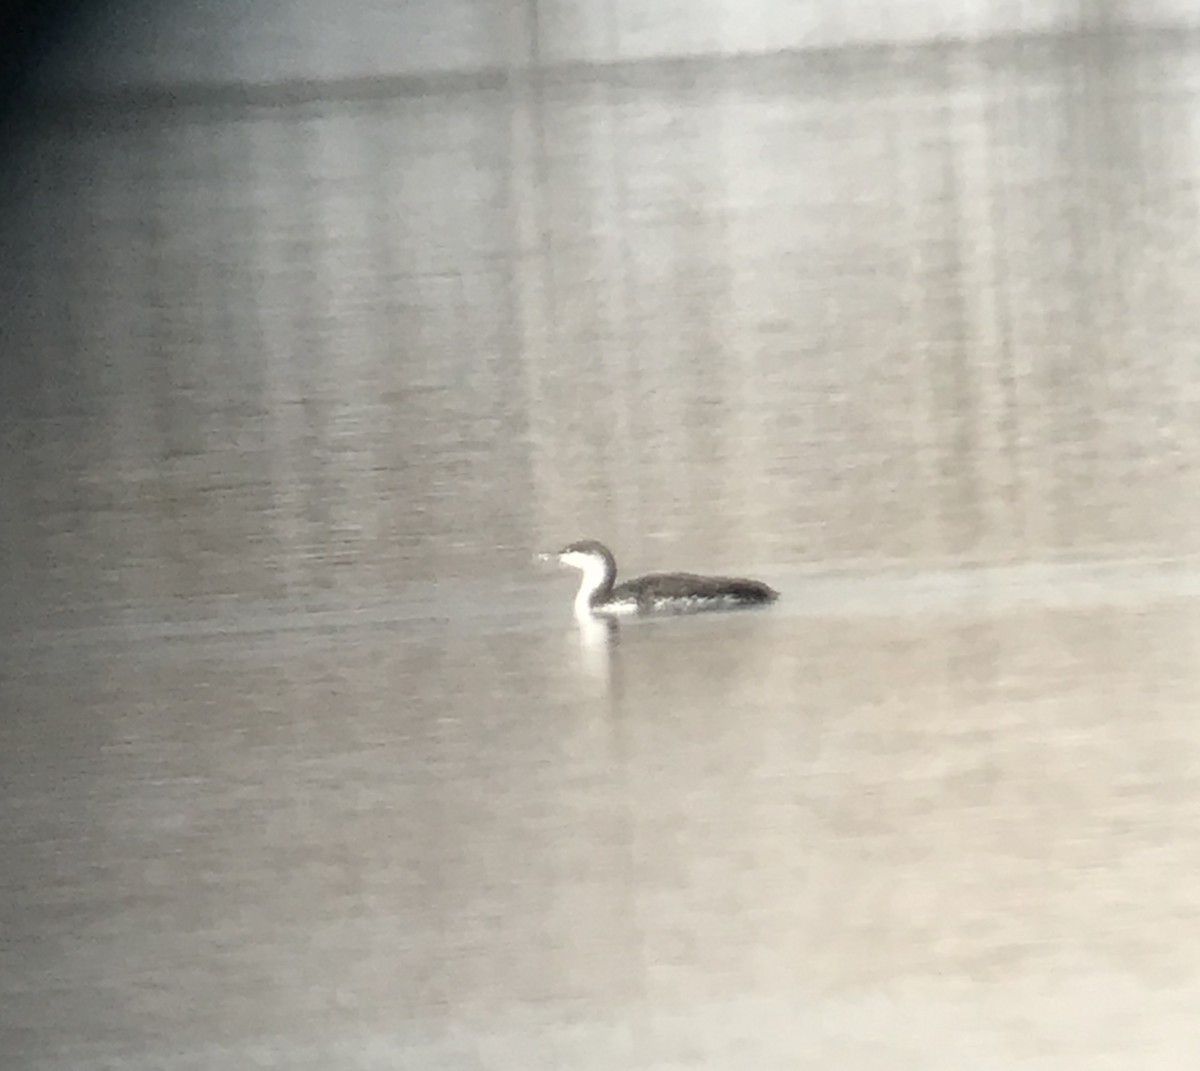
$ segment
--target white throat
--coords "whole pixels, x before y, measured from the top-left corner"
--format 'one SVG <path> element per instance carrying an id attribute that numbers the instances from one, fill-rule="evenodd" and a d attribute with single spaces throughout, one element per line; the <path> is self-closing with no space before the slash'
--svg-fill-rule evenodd
<path id="1" fill-rule="evenodd" d="M 575 615 L 590 616 L 592 612 L 591 601 L 592 595 L 605 584 L 608 578 L 608 567 L 606 562 L 597 555 L 572 552 L 560 555 L 560 562 L 581 571 L 581 582 L 574 603 Z"/>

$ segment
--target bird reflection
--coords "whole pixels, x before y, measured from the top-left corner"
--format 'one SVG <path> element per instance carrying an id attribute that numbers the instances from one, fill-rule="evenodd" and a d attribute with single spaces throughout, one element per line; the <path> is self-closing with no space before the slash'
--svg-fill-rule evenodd
<path id="1" fill-rule="evenodd" d="M 590 615 L 580 615 L 575 618 L 578 635 L 580 658 L 580 668 L 587 677 L 603 686 L 606 692 L 613 686 L 615 653 L 619 640 L 619 625 L 615 619 Z"/>

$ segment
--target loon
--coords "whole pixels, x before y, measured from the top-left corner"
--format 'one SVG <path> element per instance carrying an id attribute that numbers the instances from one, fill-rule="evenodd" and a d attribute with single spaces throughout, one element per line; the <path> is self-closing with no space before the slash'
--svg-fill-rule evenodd
<path id="1" fill-rule="evenodd" d="M 574 604 L 575 613 L 579 616 L 684 612 L 727 609 L 768 604 L 778 599 L 778 593 L 763 582 L 742 578 L 703 576 L 686 573 L 651 574 L 615 584 L 617 569 L 614 556 L 605 545 L 595 540 L 586 539 L 571 543 L 557 551 L 543 556 L 582 571 L 581 583 Z"/>

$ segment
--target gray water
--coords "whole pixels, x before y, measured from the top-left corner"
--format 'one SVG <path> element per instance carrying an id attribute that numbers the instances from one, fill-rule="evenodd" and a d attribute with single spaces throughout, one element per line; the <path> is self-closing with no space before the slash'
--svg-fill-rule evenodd
<path id="1" fill-rule="evenodd" d="M 0 1048 L 7 1068 L 1125 1068 L 1190 1068 L 1200 1047 L 1200 354 L 1197 40 L 1144 34 L 551 69 L 308 87 L 116 96 L 50 109 L 20 134 L 6 165 L 0 545 L 0 780 Z M 681 568 L 760 575 L 784 593 L 768 611 L 580 628 L 569 615 L 574 579 L 533 561 L 533 552 L 586 535 L 606 539 L 629 571 Z"/>

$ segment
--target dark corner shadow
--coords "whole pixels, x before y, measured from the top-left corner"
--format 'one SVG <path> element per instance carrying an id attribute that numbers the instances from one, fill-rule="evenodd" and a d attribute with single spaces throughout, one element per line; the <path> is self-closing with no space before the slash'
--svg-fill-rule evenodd
<path id="1" fill-rule="evenodd" d="M 48 58 L 64 50 L 77 47 L 86 39 L 87 29 L 113 5 L 97 0 L 0 0 L 0 138 L 5 139 L 28 118 L 31 104 L 36 96 L 38 76 Z"/>

